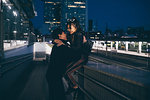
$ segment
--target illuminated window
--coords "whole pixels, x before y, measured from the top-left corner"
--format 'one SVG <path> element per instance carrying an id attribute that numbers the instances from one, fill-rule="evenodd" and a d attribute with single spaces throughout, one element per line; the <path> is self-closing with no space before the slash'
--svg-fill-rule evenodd
<path id="1" fill-rule="evenodd" d="M 61 22 L 52 22 L 54 25 L 54 23 L 58 23 L 59 24 Z"/>
<path id="2" fill-rule="evenodd" d="M 79 6 L 72 5 L 68 5 L 68 7 L 77 8 Z"/>
<path id="3" fill-rule="evenodd" d="M 55 3 L 53 2 L 44 2 L 47 3 Z"/>
<path id="4" fill-rule="evenodd" d="M 84 6 L 80 6 L 80 8 L 87 8 Z"/>
<path id="5" fill-rule="evenodd" d="M 47 21 L 44 23 L 50 23 L 52 22 L 47 22 Z"/>
<path id="6" fill-rule="evenodd" d="M 85 2 L 74 2 L 74 4 L 85 4 Z"/>

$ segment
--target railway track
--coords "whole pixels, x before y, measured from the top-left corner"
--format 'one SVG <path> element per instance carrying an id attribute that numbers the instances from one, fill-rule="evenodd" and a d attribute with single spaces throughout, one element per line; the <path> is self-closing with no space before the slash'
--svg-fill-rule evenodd
<path id="1" fill-rule="evenodd" d="M 89 59 L 90 61 L 103 63 L 109 65 L 114 65 L 124 67 L 131 69 L 136 69 L 150 72 L 149 68 L 146 66 L 138 66 L 135 64 L 136 65 L 131 64 L 129 64 L 133 62 L 128 62 L 125 58 L 124 60 L 126 61 L 122 61 L 123 59 L 118 60 L 107 57 L 101 55 L 91 54 L 89 57 Z"/>

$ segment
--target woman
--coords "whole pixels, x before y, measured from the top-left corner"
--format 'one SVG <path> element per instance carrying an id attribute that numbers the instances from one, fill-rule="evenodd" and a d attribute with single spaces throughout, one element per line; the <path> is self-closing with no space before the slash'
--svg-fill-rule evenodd
<path id="1" fill-rule="evenodd" d="M 84 42 L 85 44 L 87 40 L 86 40 L 84 32 L 82 30 L 78 21 L 74 16 L 73 18 L 68 21 L 67 26 L 67 30 L 68 30 L 70 34 L 68 36 L 68 41 L 70 42 L 72 50 L 74 53 L 74 59 L 71 64 L 67 66 L 68 71 L 67 69 L 66 74 L 67 74 L 69 78 L 72 82 L 74 86 L 73 87 L 74 89 L 78 88 L 78 86 L 75 81 L 71 74 L 78 69 L 80 69 L 82 64 L 83 64 L 86 58 L 85 59 L 86 55 L 85 57 L 83 50 L 84 52 Z"/>

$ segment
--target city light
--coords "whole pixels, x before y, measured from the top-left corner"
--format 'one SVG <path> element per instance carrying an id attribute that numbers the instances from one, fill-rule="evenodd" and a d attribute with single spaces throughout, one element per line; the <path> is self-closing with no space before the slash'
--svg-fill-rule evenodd
<path id="1" fill-rule="evenodd" d="M 80 8 L 87 8 L 84 6 L 80 6 Z"/>
<path id="2" fill-rule="evenodd" d="M 68 5 L 68 7 L 73 8 L 79 8 L 77 7 L 83 8 L 87 8 L 84 6 L 80 6 L 72 5 Z"/>
<path id="3" fill-rule="evenodd" d="M 31 33 L 32 35 L 36 35 L 32 32 Z"/>
<path id="4" fill-rule="evenodd" d="M 38 11 L 34 11 L 36 17 L 37 15 L 38 17 L 37 12 Z"/>
<path id="5" fill-rule="evenodd" d="M 16 16 L 17 16 L 17 12 L 15 11 L 13 11 L 13 15 Z"/>
<path id="6" fill-rule="evenodd" d="M 74 2 L 74 4 L 86 4 L 83 2 Z"/>
<path id="7" fill-rule="evenodd" d="M 18 32 L 14 30 L 13 33 L 17 33 Z"/>
<path id="8" fill-rule="evenodd" d="M 12 22 L 15 24 L 17 24 L 17 22 Z"/>
<path id="9" fill-rule="evenodd" d="M 1 0 L 5 3 L 7 3 L 6 0 Z"/>
<path id="10" fill-rule="evenodd" d="M 47 3 L 55 3 L 53 2 L 44 2 Z"/>
<path id="11" fill-rule="evenodd" d="M 62 23 L 60 22 L 51 22 L 54 23 Z"/>
<path id="12" fill-rule="evenodd" d="M 9 21 L 11 20 L 7 18 L 6 20 Z"/>
<path id="13" fill-rule="evenodd" d="M 12 9 L 10 8 L 12 7 L 8 6 L 9 9 Z"/>
<path id="14" fill-rule="evenodd" d="M 24 35 L 28 35 L 28 33 L 24 33 Z"/>
<path id="15" fill-rule="evenodd" d="M 68 5 L 68 7 L 77 8 L 79 6 L 73 5 Z"/>
<path id="16" fill-rule="evenodd" d="M 45 23 L 52 23 L 47 21 L 46 21 Z"/>

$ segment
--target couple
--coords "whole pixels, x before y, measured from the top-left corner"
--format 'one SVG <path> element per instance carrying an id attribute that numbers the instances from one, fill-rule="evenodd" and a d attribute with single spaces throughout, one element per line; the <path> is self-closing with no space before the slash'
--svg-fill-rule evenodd
<path id="1" fill-rule="evenodd" d="M 50 61 L 46 76 L 49 88 L 49 96 L 50 100 L 66 100 L 65 95 L 64 88 L 62 80 L 62 78 L 66 72 L 66 74 L 68 79 L 70 79 L 73 85 L 72 84 L 72 88 L 78 88 L 78 86 L 71 75 L 74 71 L 80 68 L 79 65 L 83 64 L 87 58 L 89 53 L 88 49 L 83 47 L 87 47 L 87 41 L 85 35 L 82 30 L 81 31 L 80 25 L 76 18 L 73 18 L 69 20 L 67 24 L 67 29 L 69 33 L 70 34 L 65 34 L 65 33 L 62 29 L 58 28 L 53 31 L 52 35 L 54 46 L 53 46 L 50 58 Z"/>

